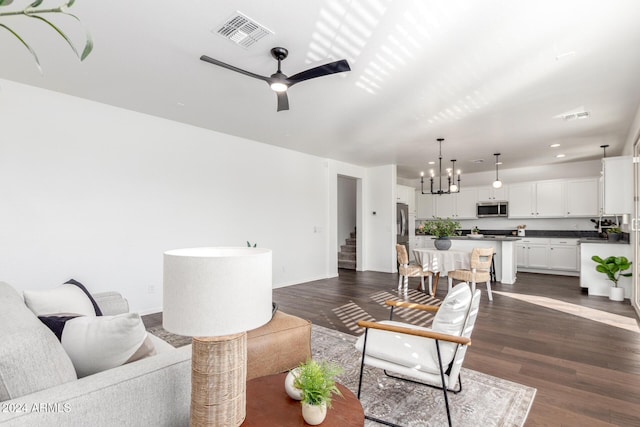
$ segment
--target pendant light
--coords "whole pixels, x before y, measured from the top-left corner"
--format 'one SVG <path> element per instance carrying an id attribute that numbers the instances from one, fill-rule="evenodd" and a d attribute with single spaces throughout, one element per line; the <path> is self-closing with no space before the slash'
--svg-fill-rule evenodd
<path id="1" fill-rule="evenodd" d="M 424 192 L 424 172 L 421 172 L 421 194 L 428 194 L 439 195 L 456 193 L 460 192 L 461 170 L 455 170 L 455 159 L 451 159 L 452 165 L 451 169 L 446 169 L 448 183 L 446 191 L 442 189 L 442 142 L 445 138 L 438 138 L 439 146 L 439 189 L 434 191 L 434 180 L 435 174 L 433 170 L 430 171 L 430 192 Z M 455 173 L 457 176 L 457 185 L 453 176 Z"/>
<path id="2" fill-rule="evenodd" d="M 493 187 L 497 189 L 502 187 L 502 181 L 499 180 L 498 171 L 498 167 L 500 163 L 499 161 L 499 157 L 501 153 L 494 153 L 494 156 L 496 156 L 495 166 L 496 168 L 496 178 L 492 185 Z"/>

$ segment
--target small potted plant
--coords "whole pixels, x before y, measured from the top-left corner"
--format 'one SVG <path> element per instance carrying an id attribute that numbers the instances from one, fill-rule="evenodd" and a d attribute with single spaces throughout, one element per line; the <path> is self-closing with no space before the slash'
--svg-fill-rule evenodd
<path id="1" fill-rule="evenodd" d="M 424 223 L 421 229 L 423 233 L 434 236 L 435 241 L 433 242 L 437 250 L 448 250 L 451 246 L 450 236 L 455 236 L 460 235 L 460 230 L 461 226 L 460 223 L 449 218 L 434 217 L 434 220 L 430 220 Z"/>
<path id="2" fill-rule="evenodd" d="M 631 277 L 633 273 L 622 273 L 631 268 L 632 263 L 625 256 L 617 257 L 611 256 L 603 259 L 595 254 L 591 259 L 598 264 L 596 267 L 596 271 L 600 272 L 606 275 L 608 280 L 612 281 L 613 285 L 609 291 L 609 299 L 615 301 L 624 301 L 624 288 L 617 287 L 620 277 Z"/>
<path id="3" fill-rule="evenodd" d="M 305 422 L 311 425 L 317 425 L 323 422 L 326 416 L 327 408 L 331 408 L 332 396 L 335 394 L 341 396 L 342 395 L 335 382 L 335 377 L 342 373 L 342 369 L 336 365 L 325 361 L 319 363 L 311 359 L 298 367 L 294 382 L 294 386 L 301 391 L 302 399 L 302 414 Z"/>
<path id="4" fill-rule="evenodd" d="M 615 241 L 621 240 L 620 239 L 622 233 L 622 230 L 618 227 L 612 227 L 607 230 L 607 236 L 608 240 Z"/>
<path id="5" fill-rule="evenodd" d="M 477 226 L 473 226 L 475 227 L 471 230 L 471 234 L 476 235 L 480 234 L 480 230 Z"/>

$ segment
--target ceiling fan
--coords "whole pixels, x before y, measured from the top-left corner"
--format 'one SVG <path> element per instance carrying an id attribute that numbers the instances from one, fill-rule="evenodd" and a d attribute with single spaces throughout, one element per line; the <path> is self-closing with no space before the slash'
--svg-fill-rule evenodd
<path id="1" fill-rule="evenodd" d="M 271 54 L 278 62 L 278 67 L 276 72 L 269 77 L 259 75 L 236 67 L 204 55 L 199 58 L 203 61 L 208 62 L 266 82 L 270 85 L 271 89 L 275 91 L 277 96 L 277 111 L 288 110 L 289 106 L 287 93 L 287 89 L 295 84 L 311 79 L 337 73 L 351 71 L 348 62 L 344 59 L 309 69 L 289 77 L 282 73 L 281 68 L 281 61 L 285 59 L 288 55 L 288 50 L 282 47 L 275 47 L 271 49 Z"/>

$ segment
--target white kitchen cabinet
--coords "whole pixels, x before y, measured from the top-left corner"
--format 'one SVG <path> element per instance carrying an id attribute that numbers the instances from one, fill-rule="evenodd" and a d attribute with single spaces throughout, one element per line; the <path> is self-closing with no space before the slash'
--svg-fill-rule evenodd
<path id="1" fill-rule="evenodd" d="M 450 218 L 458 220 L 463 219 L 476 219 L 477 188 L 470 187 L 466 189 L 461 189 L 458 193 L 435 196 L 435 206 L 436 216 L 444 218 Z"/>
<path id="2" fill-rule="evenodd" d="M 477 189 L 475 188 L 462 188 L 459 193 L 456 194 L 456 219 L 473 219 L 477 218 L 476 213 L 477 215 L 476 208 L 478 198 Z"/>
<path id="3" fill-rule="evenodd" d="M 516 243 L 517 261 L 518 267 L 537 269 L 548 269 L 548 261 L 549 243 L 548 239 L 524 239 Z"/>
<path id="4" fill-rule="evenodd" d="M 531 182 L 516 184 L 511 184 L 509 188 L 509 218 L 545 218 L 564 217 L 564 195 L 565 181 L 547 181 Z"/>
<path id="5" fill-rule="evenodd" d="M 579 252 L 578 239 L 546 238 L 526 238 L 516 243 L 517 265 L 519 269 L 524 271 L 545 272 L 552 274 L 561 274 L 576 275 L 579 270 Z"/>
<path id="6" fill-rule="evenodd" d="M 631 156 L 622 156 L 620 157 L 611 157 L 602 159 L 603 183 L 603 206 L 604 214 L 612 215 L 619 214 L 628 214 L 632 212 L 633 202 L 633 164 Z"/>
<path id="7" fill-rule="evenodd" d="M 510 184 L 508 214 L 510 218 L 528 218 L 535 217 L 534 199 L 535 189 L 534 183 L 526 182 L 527 183 Z"/>
<path id="8" fill-rule="evenodd" d="M 456 214 L 456 194 L 446 194 L 442 195 L 434 196 L 435 202 L 435 211 L 437 217 L 448 218 L 455 218 Z"/>
<path id="9" fill-rule="evenodd" d="M 577 239 L 549 239 L 549 249 L 548 268 L 554 270 L 579 271 L 579 248 L 577 243 Z"/>
<path id="10" fill-rule="evenodd" d="M 587 178 L 583 179 L 567 180 L 565 189 L 566 213 L 566 217 L 591 217 L 599 215 L 599 187 L 600 183 L 598 178 Z"/>
<path id="11" fill-rule="evenodd" d="M 491 186 L 485 187 L 477 187 L 477 193 L 478 197 L 477 198 L 478 202 L 503 201 L 508 200 L 507 191 L 507 186 L 503 185 L 500 189 L 496 189 Z"/>
<path id="12" fill-rule="evenodd" d="M 416 218 L 421 219 L 432 219 L 435 215 L 435 197 L 438 197 L 430 194 L 422 194 L 417 190 L 415 195 L 416 199 Z"/>
<path id="13" fill-rule="evenodd" d="M 565 181 L 542 181 L 535 183 L 535 201 L 536 205 L 535 214 L 536 217 L 564 217 L 564 195 Z"/>

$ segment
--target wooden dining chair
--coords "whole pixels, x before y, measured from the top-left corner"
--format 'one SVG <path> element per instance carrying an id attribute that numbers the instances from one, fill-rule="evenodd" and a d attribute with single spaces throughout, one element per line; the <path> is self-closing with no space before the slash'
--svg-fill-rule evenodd
<path id="1" fill-rule="evenodd" d="M 429 294 L 432 295 L 432 272 L 428 271 L 425 271 L 421 265 L 414 264 L 410 264 L 407 251 L 405 245 L 396 244 L 397 258 L 399 266 L 398 269 L 399 276 L 398 285 L 398 292 L 403 291 L 408 293 L 408 277 L 421 277 L 421 289 L 424 293 L 425 289 L 424 277 L 429 277 Z"/>
<path id="2" fill-rule="evenodd" d="M 472 291 L 475 291 L 476 283 L 481 282 L 486 282 L 487 291 L 489 300 L 492 301 L 491 282 L 491 273 L 490 273 L 494 252 L 494 248 L 474 248 L 471 254 L 470 269 L 468 270 L 461 269 L 448 272 L 448 286 L 449 292 L 452 288 L 453 280 L 457 280 L 470 283 Z"/>

